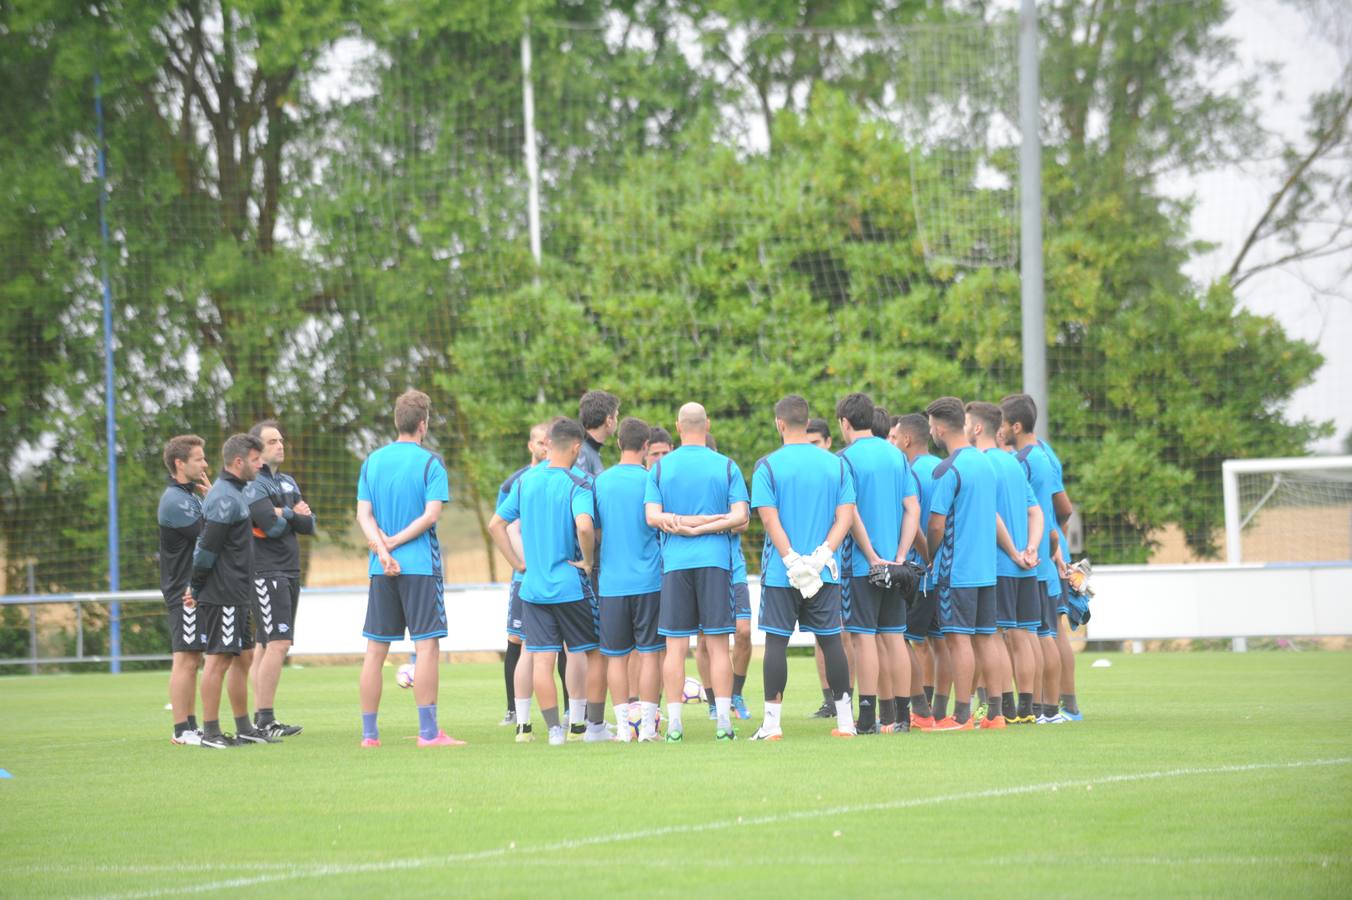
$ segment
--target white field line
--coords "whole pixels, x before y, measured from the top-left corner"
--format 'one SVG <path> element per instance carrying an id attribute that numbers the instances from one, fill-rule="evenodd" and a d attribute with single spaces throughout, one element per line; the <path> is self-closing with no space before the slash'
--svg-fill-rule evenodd
<path id="1" fill-rule="evenodd" d="M 449 855 L 370 862 L 297 865 L 281 871 L 194 884 L 183 882 L 202 869 L 187 866 L 171 871 L 179 877 L 173 886 L 115 894 L 94 895 L 102 900 L 125 900 L 217 891 L 306 878 L 318 878 L 423 869 L 501 858 L 510 854 L 553 853 L 590 847 L 670 836 L 776 824 L 879 811 L 891 811 L 985 799 L 992 799 L 1108 784 L 1140 782 L 1165 779 L 1345 765 L 1352 763 L 1352 757 L 1291 762 L 1184 768 L 1104 776 L 1072 781 L 1050 782 L 882 802 L 846 805 L 757 816 L 748 816 L 697 824 L 677 825 L 563 840 L 535 845 L 500 847 Z M 111 874 L 120 870 L 114 867 L 101 867 L 97 870 Z M 1322 858 L 1312 864 L 1328 864 Z M 128 875 L 140 870 L 129 867 Z"/>

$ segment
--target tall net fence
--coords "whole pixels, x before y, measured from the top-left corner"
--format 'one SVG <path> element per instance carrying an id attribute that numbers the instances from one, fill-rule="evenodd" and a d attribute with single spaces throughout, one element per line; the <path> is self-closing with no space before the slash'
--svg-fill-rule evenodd
<path id="1" fill-rule="evenodd" d="M 777 444 L 770 408 L 783 393 L 800 392 L 828 420 L 839 395 L 863 389 L 895 415 L 916 411 L 938 395 L 994 400 L 1020 388 L 1015 24 L 1002 18 L 889 28 L 777 30 L 667 18 L 640 23 L 615 12 L 580 22 L 539 20 L 530 27 L 542 258 L 532 256 L 521 31 L 373 28 L 292 60 L 271 58 L 263 30 L 232 32 L 231 17 L 178 14 L 162 26 L 174 38 L 153 62 L 104 71 L 110 243 L 100 243 L 95 126 L 88 83 L 46 82 L 56 124 L 17 134 L 6 204 L 33 212 L 0 239 L 6 341 L 0 519 L 5 592 L 102 589 L 108 577 L 101 334 L 101 263 L 107 262 L 114 314 L 121 581 L 125 589 L 157 585 L 155 507 L 166 476 L 159 454 L 169 435 L 194 432 L 206 438 L 214 468 L 222 438 L 271 416 L 283 423 L 290 471 L 319 516 L 320 536 L 303 543 L 309 584 L 361 582 L 366 563 L 352 524 L 357 470 L 366 453 L 392 438 L 392 399 L 409 386 L 428 391 L 434 404 L 430 443 L 449 463 L 454 501 L 440 525 L 449 580 L 471 582 L 506 577 L 484 530 L 498 482 L 525 461 L 528 426 L 558 413 L 576 415 L 579 395 L 598 386 L 621 397 L 622 411 L 670 428 L 681 402 L 703 401 L 721 448 L 746 468 Z M 1262 319 L 1219 349 L 1205 331 L 1235 318 L 1233 308 L 1185 283 L 1114 283 L 1093 258 L 1113 223 L 1089 240 L 1062 231 L 1073 201 L 1057 178 L 1054 128 L 1049 138 L 1047 289 L 1052 438 L 1085 523 L 1085 550 L 1098 561 L 1145 561 L 1171 540 L 1214 553 L 1221 531 L 1220 460 L 1278 446 L 1298 451 L 1303 430 L 1282 420 L 1283 384 L 1253 379 L 1250 354 L 1284 352 L 1279 328 Z M 19 155 L 60 138 L 56 178 L 27 178 Z M 1267 429 L 1226 431 L 1213 425 L 1239 408 Z M 1094 203 L 1080 203 L 1073 215 L 1094 220 Z"/>

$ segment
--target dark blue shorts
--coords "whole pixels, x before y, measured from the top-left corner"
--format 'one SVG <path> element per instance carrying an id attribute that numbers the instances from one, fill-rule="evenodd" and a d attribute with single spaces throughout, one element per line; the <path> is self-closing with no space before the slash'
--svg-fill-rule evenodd
<path id="1" fill-rule="evenodd" d="M 660 590 L 646 594 L 610 597 L 600 597 L 599 602 L 601 652 L 608 656 L 623 656 L 635 650 L 641 653 L 655 653 L 665 648 L 665 642 L 659 637 L 657 625 L 660 605 Z"/>
<path id="2" fill-rule="evenodd" d="M 951 634 L 994 634 L 996 630 L 996 590 L 994 585 L 976 587 L 939 588 L 939 609 L 942 631 L 945 637 Z"/>
<path id="3" fill-rule="evenodd" d="M 584 599 L 562 603 L 542 604 L 524 601 L 524 649 L 528 652 L 561 652 L 566 645 L 568 652 L 584 652 L 599 649 L 599 631 L 598 610 L 593 598 Z"/>
<path id="4" fill-rule="evenodd" d="M 524 626 L 523 619 L 524 615 L 520 593 L 521 581 L 511 581 L 509 591 L 506 631 L 510 635 L 524 639 Z"/>
<path id="5" fill-rule="evenodd" d="M 914 602 L 906 613 L 905 635 L 908 641 L 915 643 L 922 643 L 928 639 L 943 637 L 938 617 L 937 591 L 932 588 L 927 591 L 923 589 L 917 590 Z"/>
<path id="6" fill-rule="evenodd" d="M 1010 630 L 1022 627 L 1022 622 L 1040 620 L 1040 612 L 1035 577 L 998 576 L 996 587 L 996 625 L 999 630 Z M 1021 619 L 1020 615 L 1021 601 L 1026 615 Z"/>
<path id="7" fill-rule="evenodd" d="M 733 584 L 732 588 L 735 608 L 734 616 L 735 620 L 750 620 L 751 614 L 748 585 L 744 582 Z"/>
<path id="8" fill-rule="evenodd" d="M 1069 597 L 1069 586 L 1065 579 L 1059 579 L 1060 589 L 1060 594 L 1056 603 L 1056 612 L 1060 615 L 1066 615 L 1070 612 L 1067 598 Z"/>
<path id="9" fill-rule="evenodd" d="M 1048 582 L 1039 581 L 1039 622 L 1037 631 L 1038 637 L 1054 637 L 1057 632 L 1057 607 L 1059 598 L 1050 596 Z"/>
<path id="10" fill-rule="evenodd" d="M 441 578 L 433 575 L 375 575 L 370 578 L 367 614 L 362 634 L 367 639 L 389 643 L 404 639 L 406 630 L 410 639 L 416 641 L 447 636 L 447 623 Z"/>
<path id="11" fill-rule="evenodd" d="M 795 588 L 762 586 L 759 623 L 759 630 L 783 636 L 790 636 L 796 626 L 802 632 L 820 635 L 832 635 L 841 633 L 841 589 L 839 584 L 825 583 L 813 598 L 806 599 Z"/>
<path id="12" fill-rule="evenodd" d="M 728 634 L 735 632 L 733 589 L 730 570 L 718 567 L 700 567 L 669 572 L 663 574 L 658 633 L 664 637 L 689 637 L 701 632 L 709 635 Z"/>
<path id="13" fill-rule="evenodd" d="M 856 576 L 847 579 L 842 586 L 842 607 L 845 630 L 854 634 L 905 633 L 907 625 L 907 612 L 902 591 L 872 585 L 867 576 Z"/>

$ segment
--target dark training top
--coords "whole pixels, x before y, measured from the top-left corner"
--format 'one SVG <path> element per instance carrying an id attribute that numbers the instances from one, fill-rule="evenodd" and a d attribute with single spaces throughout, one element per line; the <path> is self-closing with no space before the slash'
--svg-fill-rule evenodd
<path id="1" fill-rule="evenodd" d="M 261 575 L 300 576 L 300 558 L 297 534 L 313 535 L 315 528 L 314 515 L 303 516 L 294 512 L 293 507 L 302 500 L 300 488 L 290 475 L 272 471 L 267 465 L 262 465 L 252 482 L 245 487 L 244 496 L 253 526 L 254 546 L 254 573 Z M 282 508 L 282 516 L 276 516 L 276 508 Z"/>
<path id="2" fill-rule="evenodd" d="M 251 582 L 253 575 L 253 538 L 248 507 L 244 498 L 246 482 L 223 470 L 203 501 L 205 525 L 198 540 L 193 560 L 191 587 L 197 602 L 210 605 L 231 606 L 248 602 L 252 595 Z"/>
<path id="3" fill-rule="evenodd" d="M 167 607 L 173 607 L 180 603 L 191 576 L 195 545 L 202 530 L 203 505 L 193 485 L 171 481 L 163 493 L 158 508 L 160 585 Z"/>

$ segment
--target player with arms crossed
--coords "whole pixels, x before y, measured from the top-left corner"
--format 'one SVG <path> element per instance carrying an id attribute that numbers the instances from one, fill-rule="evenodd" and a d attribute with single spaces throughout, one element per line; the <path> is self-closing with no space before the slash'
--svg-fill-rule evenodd
<path id="1" fill-rule="evenodd" d="M 553 678 L 557 654 L 566 649 L 586 657 L 586 725 L 584 741 L 609 741 L 611 737 L 604 720 L 606 672 L 599 659 L 598 612 L 590 575 L 595 567 L 595 500 L 591 478 L 574 469 L 586 433 L 575 420 L 561 419 L 550 427 L 548 464 L 518 482 L 495 513 L 488 527 L 495 544 L 516 571 L 524 572 L 521 590 L 525 631 L 525 652 L 531 655 L 534 693 L 541 706 L 550 745 L 563 745 L 568 738 L 559 716 L 558 697 Z M 518 554 L 508 537 L 508 525 L 520 520 L 523 554 Z M 517 721 L 529 722 L 529 698 L 517 697 Z"/>
<path id="2" fill-rule="evenodd" d="M 842 645 L 840 574 L 837 552 L 854 520 L 854 487 L 842 459 L 810 444 L 807 431 L 809 408 L 804 397 L 789 394 L 774 405 L 775 425 L 783 440 L 783 446 L 759 462 L 754 473 L 752 502 L 764 525 L 767 539 L 762 558 L 762 595 L 759 628 L 767 634 L 763 664 L 765 717 L 753 740 L 782 740 L 781 716 L 783 695 L 787 682 L 787 645 L 794 628 L 815 634 L 822 651 L 837 718 L 836 737 L 855 736 L 848 670 Z"/>
<path id="3" fill-rule="evenodd" d="M 254 547 L 253 611 L 256 639 L 263 649 L 255 653 L 250 675 L 256 700 L 255 726 L 275 737 L 286 737 L 301 733 L 302 727 L 277 721 L 274 714 L 275 698 L 285 658 L 292 645 L 299 597 L 300 565 L 298 534 L 314 535 L 315 518 L 294 479 L 276 469 L 285 459 L 285 441 L 276 420 L 264 420 L 248 432 L 262 443 L 261 467 L 244 491 L 253 525 Z"/>
<path id="4" fill-rule="evenodd" d="M 274 743 L 278 740 L 253 727 L 248 714 L 247 675 L 251 660 L 251 642 L 246 641 L 252 585 L 252 532 L 244 491 L 261 464 L 261 443 L 249 434 L 235 434 L 226 440 L 222 448 L 223 469 L 203 501 L 204 525 L 194 552 L 191 582 L 182 600 L 185 611 L 201 608 L 198 619 L 205 634 L 206 659 L 201 681 L 201 694 L 204 730 L 200 745 L 216 750 L 248 743 Z M 222 733 L 219 726 L 220 694 L 229 673 L 228 691 L 237 731 L 233 738 Z"/>
<path id="5" fill-rule="evenodd" d="M 203 519 L 202 496 L 210 490 L 203 439 L 195 435 L 181 435 L 171 438 L 165 445 L 162 457 L 171 477 L 158 505 L 160 583 L 168 614 L 172 659 L 169 693 L 173 712 L 173 744 L 200 745 L 202 736 L 194 714 L 197 675 L 207 634 L 198 628 L 198 610 L 184 608 L 184 597 L 192 573 L 194 549 L 202 529 Z"/>
<path id="6" fill-rule="evenodd" d="M 362 465 L 357 488 L 357 521 L 370 547 L 368 604 L 363 636 L 368 640 L 360 680 L 363 747 L 380 747 L 377 719 L 382 690 L 382 669 L 391 643 L 404 639 L 406 631 L 417 653 L 413 688 L 419 716 L 418 747 L 463 745 L 439 728 L 437 716 L 439 685 L 439 640 L 447 635 L 440 547 L 435 527 L 443 505 L 450 500 L 446 467 L 439 456 L 422 446 L 429 428 L 430 400 L 424 392 L 408 390 L 397 399 L 394 412 L 397 440 L 371 453 Z"/>
<path id="7" fill-rule="evenodd" d="M 677 427 L 682 446 L 658 461 L 651 470 L 645 496 L 646 522 L 666 533 L 662 548 L 663 575 L 658 633 L 666 639 L 663 679 L 668 702 L 669 721 L 666 740 L 673 743 L 683 740 L 681 699 L 690 637 L 702 633 L 707 639 L 717 718 L 715 740 L 735 740 L 731 719 L 732 669 L 726 636 L 736 631 L 732 583 L 733 555 L 730 532 L 749 521 L 749 499 L 741 471 L 731 459 L 708 448 L 706 438 L 710 423 L 704 407 L 694 402 L 684 404 L 678 412 Z"/>

